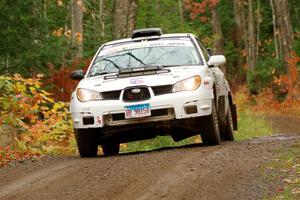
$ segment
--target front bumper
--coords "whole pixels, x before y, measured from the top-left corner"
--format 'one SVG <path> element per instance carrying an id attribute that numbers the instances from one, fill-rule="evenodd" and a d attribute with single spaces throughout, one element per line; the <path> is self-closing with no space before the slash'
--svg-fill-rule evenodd
<path id="1" fill-rule="evenodd" d="M 125 125 L 134 124 L 149 123 L 165 121 L 171 121 L 175 119 L 183 119 L 204 116 L 211 114 L 211 104 L 212 94 L 207 91 L 204 93 L 197 91 L 191 91 L 174 93 L 153 97 L 149 100 L 132 103 L 124 102 L 121 100 L 108 100 L 87 102 L 83 103 L 78 100 L 74 93 L 72 96 L 70 108 L 73 120 L 74 129 L 100 128 L 105 127 L 120 127 Z M 150 104 L 150 107 L 152 115 L 148 117 L 132 119 L 125 119 L 125 106 L 137 105 L 138 104 Z"/>

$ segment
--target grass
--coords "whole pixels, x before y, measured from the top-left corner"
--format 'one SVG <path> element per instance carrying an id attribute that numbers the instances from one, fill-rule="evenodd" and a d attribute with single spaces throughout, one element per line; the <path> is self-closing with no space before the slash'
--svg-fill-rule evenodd
<path id="1" fill-rule="evenodd" d="M 267 200 L 272 200 L 287 199 L 285 200 L 294 199 L 300 199 L 300 143 L 292 145 L 286 149 L 282 149 L 278 151 L 278 157 L 275 159 L 267 163 L 260 168 L 263 170 L 263 175 L 268 181 L 272 182 L 275 186 L 274 191 L 270 191 L 270 193 L 264 198 Z"/>
<path id="2" fill-rule="evenodd" d="M 274 131 L 273 130 L 271 126 L 266 120 L 264 115 L 262 114 L 258 114 L 257 112 L 253 111 L 254 103 L 249 96 L 248 92 L 248 88 L 242 87 L 236 94 L 234 99 L 237 105 L 238 117 L 238 129 L 239 129 L 235 137 L 236 140 L 239 141 L 245 140 L 257 137 L 266 136 L 272 135 Z"/>
<path id="3" fill-rule="evenodd" d="M 268 123 L 265 119 L 265 117 L 261 115 L 258 115 L 252 112 L 248 109 L 238 113 L 239 118 L 238 121 L 238 131 L 235 135 L 235 140 L 240 141 L 245 140 L 257 137 L 272 135 L 273 131 L 272 127 Z"/>
<path id="4" fill-rule="evenodd" d="M 177 142 L 173 141 L 173 139 L 169 136 L 159 136 L 153 139 L 140 141 L 127 143 L 128 144 L 122 144 L 121 147 L 121 153 L 137 152 L 142 151 L 149 151 L 153 150 L 158 149 L 169 147 L 177 147 L 191 144 L 198 143 L 201 141 L 200 136 L 196 136 L 188 138 L 184 140 Z"/>

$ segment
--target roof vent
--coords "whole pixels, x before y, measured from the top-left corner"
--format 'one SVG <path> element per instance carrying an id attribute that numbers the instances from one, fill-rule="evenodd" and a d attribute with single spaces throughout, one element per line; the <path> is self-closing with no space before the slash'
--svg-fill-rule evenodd
<path id="1" fill-rule="evenodd" d="M 156 36 L 160 36 L 162 35 L 162 31 L 161 28 L 146 28 L 144 29 L 134 30 L 132 35 L 132 39 L 142 37 Z"/>

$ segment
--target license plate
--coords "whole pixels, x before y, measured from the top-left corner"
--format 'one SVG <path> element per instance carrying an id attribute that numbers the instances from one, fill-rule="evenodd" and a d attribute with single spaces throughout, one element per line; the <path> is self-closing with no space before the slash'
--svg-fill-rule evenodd
<path id="1" fill-rule="evenodd" d="M 135 118 L 140 118 L 144 117 L 151 116 L 151 114 L 150 105 L 148 104 L 139 104 L 141 105 L 136 105 L 128 106 L 124 107 L 126 108 L 125 113 L 125 117 L 126 119 Z"/>

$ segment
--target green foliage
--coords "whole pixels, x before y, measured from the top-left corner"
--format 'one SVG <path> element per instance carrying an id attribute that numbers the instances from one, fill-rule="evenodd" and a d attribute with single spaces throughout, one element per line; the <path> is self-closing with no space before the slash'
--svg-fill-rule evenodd
<path id="1" fill-rule="evenodd" d="M 252 93 L 256 94 L 262 91 L 262 89 L 266 87 L 266 86 L 270 86 L 272 83 L 273 78 L 276 72 L 278 72 L 279 66 L 280 66 L 278 62 L 273 58 L 268 58 L 264 60 L 259 60 L 259 61 L 255 68 L 248 71 L 248 86 L 251 92 Z"/>
<path id="2" fill-rule="evenodd" d="M 62 58 L 65 52 L 68 47 L 66 39 L 59 38 L 52 35 L 52 31 L 65 25 L 62 23 L 65 19 L 65 10 L 56 7 L 54 11 L 55 0 L 43 5 L 44 1 L 18 0 L 12 1 L 0 0 L 0 5 L 1 9 L 0 18 L 1 29 L 0 34 L 0 67 L 1 73 L 5 72 L 10 74 L 13 73 L 20 73 L 27 76 L 41 72 L 46 72 L 45 67 L 49 62 L 59 66 L 62 62 Z M 49 11 L 52 19 L 48 18 Z"/>
<path id="3" fill-rule="evenodd" d="M 299 40 L 300 37 L 294 41 L 294 45 L 293 48 L 295 52 L 299 55 L 300 55 L 300 38 Z M 298 34 L 300 34 L 300 31 L 298 31 Z"/>

